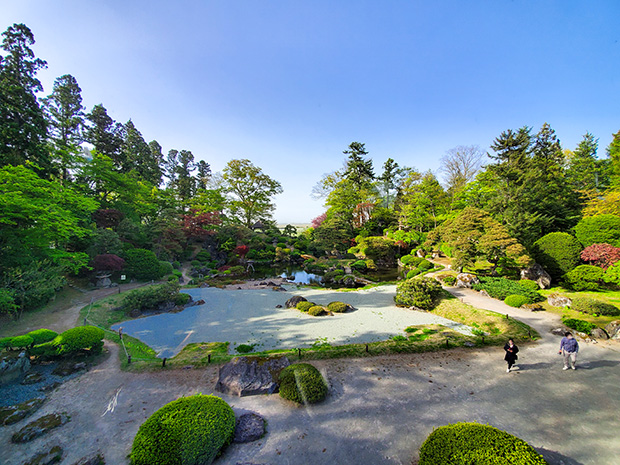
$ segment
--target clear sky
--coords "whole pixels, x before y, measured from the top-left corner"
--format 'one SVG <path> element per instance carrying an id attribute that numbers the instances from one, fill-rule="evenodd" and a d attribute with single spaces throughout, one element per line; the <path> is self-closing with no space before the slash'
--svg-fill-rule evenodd
<path id="1" fill-rule="evenodd" d="M 86 110 L 101 102 L 117 122 L 132 119 L 147 141 L 157 139 L 164 149 L 188 149 L 218 172 L 232 158 L 248 158 L 282 184 L 285 193 L 277 197 L 276 220 L 303 224 L 324 211 L 321 203 L 310 198 L 310 190 L 323 173 L 339 168 L 344 158 L 343 152 L 351 141 L 364 142 L 378 173 L 388 156 L 402 165 L 437 171 L 441 155 L 456 145 L 476 144 L 486 149 L 502 130 L 529 125 L 536 130 L 546 121 L 555 129 L 564 147 L 573 149 L 587 130 L 600 139 L 599 155 L 604 156 L 612 134 L 620 129 L 620 0 L 526 0 L 326 1 L 260 0 L 182 1 L 140 0 L 0 0 L 0 29 L 21 21 L 34 30 L 36 55 L 48 61 L 49 68 L 39 73 L 47 96 L 56 77 L 72 73 L 81 85 Z"/>

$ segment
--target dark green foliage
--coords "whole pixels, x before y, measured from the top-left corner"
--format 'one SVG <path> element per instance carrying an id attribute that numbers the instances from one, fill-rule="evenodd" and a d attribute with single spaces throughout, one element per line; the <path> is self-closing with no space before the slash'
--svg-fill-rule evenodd
<path id="1" fill-rule="evenodd" d="M 352 269 L 362 273 L 367 271 L 367 265 L 365 261 L 363 260 L 358 260 L 350 265 Z"/>
<path id="2" fill-rule="evenodd" d="M 424 259 L 421 258 L 414 255 L 406 255 L 400 258 L 402 264 L 406 266 L 408 266 L 417 267 Z"/>
<path id="3" fill-rule="evenodd" d="M 315 303 L 307 301 L 301 301 L 303 302 L 299 302 L 296 306 L 297 309 L 303 312 L 308 312 L 308 310 L 316 305 Z"/>
<path id="4" fill-rule="evenodd" d="M 396 296 L 393 298 L 398 306 L 415 307 L 427 310 L 432 309 L 435 305 L 438 298 L 442 290 L 440 285 L 436 280 L 427 278 L 416 278 L 409 279 L 398 284 Z"/>
<path id="5" fill-rule="evenodd" d="M 162 276 L 162 272 L 159 260 L 158 259 L 154 252 L 144 249 L 132 249 L 125 252 L 126 270 L 129 276 L 136 279 L 145 280 L 157 280 Z"/>
<path id="6" fill-rule="evenodd" d="M 240 265 L 235 265 L 237 266 L 232 266 L 229 270 L 230 274 L 234 276 L 238 276 L 244 274 L 246 270 L 245 269 L 244 267 Z"/>
<path id="7" fill-rule="evenodd" d="M 587 297 L 576 297 L 572 299 L 571 310 L 593 315 L 614 316 L 620 315 L 620 309 L 613 305 L 599 300 Z"/>
<path id="8" fill-rule="evenodd" d="M 291 365 L 280 372 L 279 381 L 279 393 L 282 398 L 302 404 L 310 404 L 320 402 L 326 398 L 328 391 L 328 386 L 320 372 L 312 365 L 305 363 L 301 363 Z"/>
<path id="9" fill-rule="evenodd" d="M 26 334 L 33 339 L 33 344 L 36 345 L 45 343 L 51 341 L 57 337 L 58 333 L 49 329 L 41 328 L 42 329 L 35 330 Z"/>
<path id="10" fill-rule="evenodd" d="M 523 305 L 531 303 L 529 298 L 527 296 L 521 295 L 509 295 L 504 299 L 504 303 L 512 307 L 520 308 Z"/>
<path id="11" fill-rule="evenodd" d="M 173 273 L 173 267 L 171 263 L 166 261 L 160 261 L 160 265 L 159 274 L 161 276 L 165 276 L 170 274 Z"/>
<path id="12" fill-rule="evenodd" d="M 320 316 L 325 314 L 325 308 L 322 306 L 316 305 L 314 306 L 309 308 L 307 313 L 312 316 Z"/>
<path id="13" fill-rule="evenodd" d="M 180 306 L 186 305 L 186 304 L 190 302 L 191 298 L 192 297 L 188 294 L 184 293 L 179 293 L 175 296 L 174 297 L 174 301 L 175 305 Z"/>
<path id="14" fill-rule="evenodd" d="M 179 261 L 174 261 L 173 260 L 172 265 L 175 270 L 179 270 L 181 267 L 181 265 Z"/>
<path id="15" fill-rule="evenodd" d="M 391 338 L 391 339 L 396 342 L 404 342 L 408 340 L 407 337 L 406 337 L 402 335 L 396 335 Z"/>
<path id="16" fill-rule="evenodd" d="M 537 282 L 532 280 L 526 279 L 522 279 L 518 281 L 518 284 L 522 287 L 533 291 L 537 291 L 541 289 Z"/>
<path id="17" fill-rule="evenodd" d="M 610 214 L 604 214 L 590 217 L 584 217 L 575 227 L 575 234 L 580 243 L 585 247 L 589 246 L 596 243 L 599 244 L 604 243 L 609 244 L 615 247 L 620 247 L 620 217 Z"/>
<path id="18" fill-rule="evenodd" d="M 579 265 L 564 276 L 564 282 L 567 287 L 576 291 L 588 291 L 586 290 L 594 291 L 598 290 L 603 279 L 605 273 L 603 269 L 599 267 L 590 265 Z"/>
<path id="19" fill-rule="evenodd" d="M 181 398 L 166 405 L 158 410 L 141 425 L 134 440 L 130 456 L 132 465 L 207 465 L 213 462 L 220 450 L 232 441 L 235 427 L 235 416 L 231 407 L 224 401 L 218 397 L 199 394 L 191 397 Z"/>
<path id="20" fill-rule="evenodd" d="M 241 344 L 236 347 L 236 351 L 241 354 L 248 353 L 252 352 L 254 349 L 254 345 L 245 344 Z"/>
<path id="21" fill-rule="evenodd" d="M 100 353 L 103 347 L 103 339 L 105 334 L 103 330 L 94 326 L 80 326 L 65 331 L 55 338 L 52 344 L 56 346 L 58 355 L 70 355 L 85 349 L 89 350 L 93 353 Z"/>
<path id="22" fill-rule="evenodd" d="M 328 310 L 334 313 L 342 313 L 347 311 L 350 307 L 348 304 L 339 301 L 335 301 L 328 304 L 327 307 Z"/>
<path id="23" fill-rule="evenodd" d="M 576 331 L 585 333 L 589 335 L 592 330 L 597 326 L 587 321 L 577 319 L 569 318 L 563 318 L 562 323 L 566 326 Z"/>
<path id="24" fill-rule="evenodd" d="M 195 256 L 195 260 L 197 260 L 201 262 L 206 262 L 211 260 L 211 254 L 206 250 L 202 250 Z"/>
<path id="25" fill-rule="evenodd" d="M 10 348 L 10 343 L 12 339 L 12 337 L 3 337 L 5 338 L 0 338 L 0 350 L 2 350 L 6 348 Z"/>
<path id="26" fill-rule="evenodd" d="M 530 302 L 537 302 L 545 299 L 537 292 L 524 287 L 517 282 L 506 278 L 480 277 L 480 283 L 472 285 L 474 289 L 479 291 L 484 289 L 491 297 L 502 300 L 511 295 L 519 295 L 526 296 Z"/>
<path id="27" fill-rule="evenodd" d="M 124 298 L 121 305 L 127 312 L 135 309 L 142 310 L 149 310 L 154 309 L 159 305 L 166 302 L 172 301 L 174 302 L 179 294 L 180 285 L 174 282 L 170 282 L 165 284 L 145 287 L 145 288 L 133 290 Z"/>
<path id="28" fill-rule="evenodd" d="M 546 461 L 530 446 L 523 440 L 491 426 L 474 423 L 457 423 L 436 428 L 427 438 L 420 448 L 420 458 L 419 465 L 501 465 L 505 464 L 516 465 L 547 465 Z"/>
<path id="29" fill-rule="evenodd" d="M 569 234 L 561 232 L 554 232 L 544 236 L 535 242 L 533 246 L 534 258 L 551 276 L 554 280 L 558 280 L 564 275 L 576 267 L 580 261 L 580 254 L 582 247 L 578 240 Z"/>
<path id="30" fill-rule="evenodd" d="M 455 284 L 456 282 L 456 277 L 452 276 L 446 276 L 443 280 L 443 282 L 447 285 L 451 286 Z"/>

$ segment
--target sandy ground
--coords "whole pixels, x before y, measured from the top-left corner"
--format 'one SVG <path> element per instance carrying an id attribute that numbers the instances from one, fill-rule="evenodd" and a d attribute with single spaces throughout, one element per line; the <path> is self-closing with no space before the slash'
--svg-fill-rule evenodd
<path id="1" fill-rule="evenodd" d="M 249 444 L 232 446 L 214 463 L 224 465 L 248 462 L 259 464 L 409 464 L 416 459 L 418 448 L 434 427 L 457 421 L 475 421 L 492 424 L 522 438 L 540 450 L 552 465 L 617 465 L 620 439 L 617 433 L 617 413 L 620 407 L 620 355 L 617 344 L 582 344 L 578 370 L 565 372 L 557 352 L 558 338 L 548 332 L 559 323 L 558 315 L 525 312 L 467 290 L 453 290 L 461 299 L 480 307 L 511 314 L 536 328 L 544 336 L 540 342 L 521 348 L 518 371 L 506 374 L 502 349 L 471 350 L 457 349 L 448 352 L 312 362 L 323 372 L 332 387 L 327 401 L 309 408 L 297 407 L 274 395 L 238 398 L 221 395 L 239 412 L 253 410 L 268 419 L 268 434 L 262 440 Z M 138 427 L 149 415 L 166 403 L 183 395 L 213 393 L 218 367 L 196 370 L 176 370 L 136 374 L 121 372 L 118 367 L 118 347 L 107 345 L 111 357 L 88 373 L 61 386 L 33 418 L 55 411 L 66 411 L 72 418 L 70 423 L 28 444 L 14 445 L 9 442 L 10 435 L 28 421 L 0 429 L 0 464 L 18 465 L 46 445 L 60 444 L 66 451 L 65 463 L 70 464 L 91 451 L 102 450 L 108 464 L 123 465 Z"/>
<path id="2" fill-rule="evenodd" d="M 382 341 L 396 335 L 404 335 L 404 329 L 411 325 L 441 324 L 466 334 L 471 334 L 468 327 L 430 313 L 395 307 L 393 300 L 397 286 L 384 286 L 353 292 L 339 292 L 334 290 L 288 287 L 286 292 L 269 289 L 222 290 L 217 288 L 189 289 L 182 291 L 189 294 L 196 300 L 203 299 L 206 304 L 189 308 L 179 313 L 166 313 L 115 324 L 112 329 L 123 327 L 124 332 L 138 338 L 156 350 L 161 356 L 171 357 L 180 351 L 186 344 L 194 342 L 230 342 L 232 353 L 237 344 L 253 344 L 256 350 L 289 349 L 308 347 L 318 341 L 338 345 Z M 322 306 L 334 301 L 342 301 L 355 307 L 354 311 L 326 316 L 315 317 L 294 309 L 278 308 L 296 294 Z"/>

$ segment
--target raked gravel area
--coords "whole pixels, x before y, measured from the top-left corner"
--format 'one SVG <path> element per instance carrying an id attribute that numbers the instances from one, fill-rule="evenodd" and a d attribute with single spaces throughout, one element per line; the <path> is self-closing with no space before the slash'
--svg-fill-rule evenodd
<path id="1" fill-rule="evenodd" d="M 405 327 L 413 325 L 441 324 L 465 334 L 471 334 L 469 327 L 427 312 L 395 307 L 394 300 L 396 286 L 388 285 L 369 289 L 346 292 L 331 290 L 300 288 L 288 285 L 286 293 L 266 289 L 244 290 L 224 290 L 216 288 L 202 288 L 183 290 L 197 300 L 203 299 L 206 304 L 189 308 L 181 312 L 155 315 L 128 321 L 115 325 L 113 329 L 123 328 L 123 332 L 139 339 L 150 346 L 161 356 L 171 357 L 176 354 L 186 345 L 193 342 L 231 342 L 231 352 L 237 344 L 254 344 L 257 350 L 305 348 L 316 342 L 327 342 L 334 345 L 380 341 L 405 332 Z M 334 301 L 342 301 L 355 307 L 355 311 L 329 316 L 314 317 L 294 309 L 277 308 L 296 294 L 322 306 Z"/>

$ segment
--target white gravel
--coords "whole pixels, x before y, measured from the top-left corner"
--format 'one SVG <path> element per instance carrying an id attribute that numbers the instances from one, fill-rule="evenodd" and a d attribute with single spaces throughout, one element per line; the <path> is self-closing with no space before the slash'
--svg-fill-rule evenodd
<path id="1" fill-rule="evenodd" d="M 289 287 L 287 292 L 279 292 L 268 289 L 244 290 L 223 290 L 215 288 L 191 289 L 183 290 L 196 300 L 203 299 L 206 304 L 189 308 L 179 313 L 163 314 L 128 321 L 115 325 L 114 330 L 121 326 L 124 332 L 141 340 L 156 350 L 160 357 L 171 357 L 191 342 L 231 342 L 231 353 L 237 344 L 254 344 L 257 350 L 286 349 L 310 347 L 314 343 L 327 342 L 334 345 L 380 341 L 405 332 L 405 327 L 413 325 L 441 324 L 465 334 L 471 334 L 470 328 L 450 320 L 425 312 L 395 307 L 393 299 L 397 286 L 390 285 L 370 289 L 347 292 Z M 282 305 L 293 295 L 300 295 L 317 304 L 326 305 L 333 301 L 341 301 L 353 305 L 357 310 L 332 316 L 312 317 L 295 309 L 275 308 L 277 304 Z"/>

